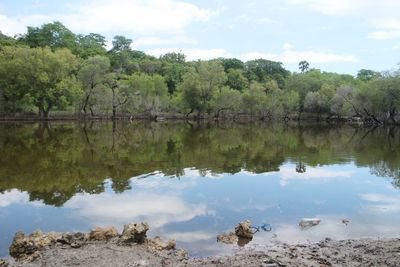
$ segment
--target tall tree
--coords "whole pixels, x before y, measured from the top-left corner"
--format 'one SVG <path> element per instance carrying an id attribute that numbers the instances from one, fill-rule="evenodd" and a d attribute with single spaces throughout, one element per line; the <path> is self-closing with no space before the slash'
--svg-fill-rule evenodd
<path id="1" fill-rule="evenodd" d="M 309 67 L 310 64 L 306 61 L 304 60 L 302 61 L 300 61 L 299 64 L 299 68 L 301 71 L 303 73 L 307 71 L 308 71 Z"/>
<path id="2" fill-rule="evenodd" d="M 78 73 L 78 77 L 81 82 L 83 86 L 84 91 L 84 95 L 82 101 L 81 108 L 86 116 L 88 109 L 91 111 L 91 115 L 94 116 L 92 107 L 94 106 L 93 96 L 96 90 L 100 88 L 106 80 L 106 75 L 110 68 L 110 62 L 108 58 L 103 56 L 93 56 L 84 61 Z"/>
<path id="3" fill-rule="evenodd" d="M 60 49 L 53 52 L 48 48 L 4 47 L 0 53 L 0 87 L 5 89 L 6 95 L 15 91 L 19 92 L 19 95 L 30 98 L 32 102 L 37 108 L 42 119 L 47 119 L 51 109 L 56 108 L 63 108 L 74 101 L 81 92 L 72 74 L 78 68 L 78 61 L 74 55 L 67 49 Z"/>

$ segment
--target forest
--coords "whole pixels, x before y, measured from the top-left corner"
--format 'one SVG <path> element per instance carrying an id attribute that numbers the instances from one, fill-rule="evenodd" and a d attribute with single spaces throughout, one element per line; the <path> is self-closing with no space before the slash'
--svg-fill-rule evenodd
<path id="1" fill-rule="evenodd" d="M 299 62 L 299 72 L 291 72 L 284 68 L 283 63 L 264 59 L 257 59 L 244 62 L 235 58 L 219 58 L 211 60 L 187 61 L 184 54 L 173 52 L 163 55 L 158 58 L 132 49 L 133 40 L 119 35 L 112 40 L 112 47 L 108 49 L 106 38 L 100 34 L 92 33 L 86 35 L 76 34 L 59 22 L 51 22 L 38 27 L 28 27 L 26 33 L 11 37 L 0 33 L 0 113 L 0 117 L 15 116 L 35 116 L 41 119 L 47 119 L 57 116 L 67 115 L 76 118 L 89 118 L 103 117 L 112 119 L 127 118 L 143 118 L 156 119 L 161 117 L 203 119 L 236 119 L 242 117 L 264 120 L 295 120 L 305 118 L 332 120 L 354 120 L 375 125 L 392 124 L 400 124 L 400 69 L 380 72 L 362 68 L 356 76 L 327 72 L 312 68 L 307 60 Z"/>

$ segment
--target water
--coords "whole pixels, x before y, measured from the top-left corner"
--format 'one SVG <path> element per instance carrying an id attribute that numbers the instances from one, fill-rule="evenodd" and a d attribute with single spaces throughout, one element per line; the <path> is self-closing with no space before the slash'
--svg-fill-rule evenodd
<path id="1" fill-rule="evenodd" d="M 220 125 L 177 123 L 120 123 L 116 125 L 109 123 L 59 123 L 41 124 L 1 123 L 0 128 L 0 255 L 6 255 L 14 233 L 19 230 L 30 232 L 39 228 L 45 231 L 88 231 L 95 226 L 115 225 L 121 230 L 124 223 L 144 220 L 150 223 L 150 236 L 160 235 L 164 238 L 176 238 L 179 247 L 187 248 L 192 256 L 214 255 L 229 252 L 233 247 L 216 243 L 216 236 L 223 232 L 231 231 L 238 222 L 248 218 L 257 226 L 268 222 L 273 228 L 272 232 L 257 233 L 251 244 L 264 244 L 272 240 L 295 242 L 315 241 L 328 237 L 339 239 L 369 237 L 400 237 L 400 129 L 390 128 L 366 129 L 348 126 L 301 126 L 255 124 L 251 125 L 224 124 Z M 321 217 L 321 224 L 308 230 L 300 230 L 298 223 L 302 217 Z M 341 219 L 347 219 L 351 222 L 346 226 Z"/>

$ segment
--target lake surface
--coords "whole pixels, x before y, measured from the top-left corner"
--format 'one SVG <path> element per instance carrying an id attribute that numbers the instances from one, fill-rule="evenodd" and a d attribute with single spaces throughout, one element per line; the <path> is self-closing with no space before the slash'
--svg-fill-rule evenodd
<path id="1" fill-rule="evenodd" d="M 14 233 L 19 230 L 30 233 L 36 229 L 47 231 L 87 231 L 96 226 L 116 225 L 120 231 L 125 223 L 144 220 L 150 224 L 149 235 L 176 239 L 179 247 L 187 248 L 192 256 L 213 255 L 229 251 L 233 247 L 216 243 L 216 236 L 221 233 L 231 231 L 239 221 L 250 219 L 254 225 L 270 224 L 273 231 L 257 233 L 251 244 L 264 244 L 274 240 L 293 242 L 315 241 L 329 237 L 336 239 L 371 237 L 400 237 L 400 128 L 382 128 L 374 129 L 349 126 L 301 126 L 256 124 L 248 125 L 229 124 L 149 123 L 61 123 L 0 123 L 0 256 L 6 255 Z M 322 220 L 320 225 L 304 230 L 299 228 L 298 223 L 302 217 L 317 217 Z M 341 222 L 344 218 L 350 221 L 347 226 Z"/>

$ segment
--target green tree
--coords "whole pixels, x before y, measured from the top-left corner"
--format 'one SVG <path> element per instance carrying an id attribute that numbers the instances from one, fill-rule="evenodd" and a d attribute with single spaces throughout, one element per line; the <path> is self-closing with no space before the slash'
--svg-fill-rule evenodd
<path id="1" fill-rule="evenodd" d="M 299 64 L 299 68 L 301 71 L 303 73 L 307 71 L 308 71 L 309 67 L 310 64 L 306 61 L 304 60 L 302 61 L 300 61 Z"/>
<path id="2" fill-rule="evenodd" d="M 364 82 L 366 82 L 376 78 L 379 78 L 381 76 L 380 73 L 372 70 L 364 69 L 362 69 L 358 71 L 357 76 L 358 79 Z"/>
<path id="3" fill-rule="evenodd" d="M 228 70 L 227 75 L 227 80 L 226 85 L 233 89 L 240 91 L 242 91 L 246 88 L 248 87 L 248 83 L 249 83 L 247 79 L 244 75 L 244 72 L 241 70 L 232 68 Z"/>
<path id="4" fill-rule="evenodd" d="M 77 38 L 75 34 L 66 27 L 60 22 L 56 21 L 51 23 L 44 24 L 40 27 L 27 27 L 27 33 L 19 37 L 18 40 L 20 43 L 28 45 L 32 48 L 41 47 L 49 47 L 53 49 L 62 48 L 67 48 L 74 52 L 76 51 Z"/>
<path id="5" fill-rule="evenodd" d="M 220 89 L 226 80 L 226 75 L 223 68 L 222 64 L 218 61 L 204 61 L 197 64 L 196 68 L 190 71 L 185 75 L 182 83 L 180 87 L 182 94 L 182 100 L 186 108 L 190 109 L 189 114 L 196 110 L 200 114 L 206 111 L 211 111 L 210 103 L 215 91 Z"/>
<path id="6" fill-rule="evenodd" d="M 101 88 L 106 80 L 106 75 L 110 68 L 110 62 L 108 58 L 103 56 L 96 56 L 90 57 L 83 62 L 81 67 L 78 73 L 78 77 L 81 82 L 83 86 L 84 91 L 84 95 L 82 100 L 81 109 L 86 115 L 89 108 L 92 116 L 94 115 L 93 106 L 96 104 L 92 96 L 97 92 L 94 91 L 101 89 Z"/>
<path id="7" fill-rule="evenodd" d="M 102 56 L 106 55 L 106 41 L 105 37 L 99 34 L 93 33 L 91 33 L 87 35 L 78 35 L 77 38 L 77 52 L 80 57 L 86 59 L 90 57 L 98 55 L 102 55 Z"/>
<path id="8" fill-rule="evenodd" d="M 0 53 L 0 87 L 5 88 L 6 96 L 10 91 L 13 95 L 15 90 L 19 96 L 30 98 L 34 106 L 38 109 L 40 116 L 44 119 L 48 118 L 50 110 L 54 108 L 64 108 L 68 105 L 73 103 L 80 94 L 81 91 L 74 78 L 73 73 L 78 68 L 78 62 L 75 56 L 67 49 L 60 49 L 53 52 L 48 48 L 4 47 Z"/>
<path id="9" fill-rule="evenodd" d="M 245 63 L 246 71 L 246 75 L 249 80 L 261 82 L 261 83 L 266 82 L 273 80 L 277 81 L 280 88 L 283 88 L 286 79 L 290 73 L 284 68 L 282 63 L 263 59 L 259 59 L 255 60 L 249 61 Z"/>
<path id="10" fill-rule="evenodd" d="M 241 94 L 239 91 L 232 89 L 228 87 L 224 87 L 220 89 L 222 90 L 216 90 L 213 97 L 212 102 L 212 107 L 215 113 L 215 115 L 218 119 L 220 116 L 221 112 L 226 111 L 231 112 L 229 113 L 234 113 L 239 110 L 241 102 Z"/>

